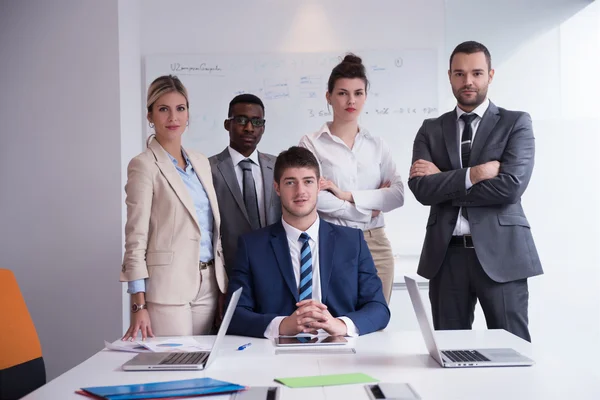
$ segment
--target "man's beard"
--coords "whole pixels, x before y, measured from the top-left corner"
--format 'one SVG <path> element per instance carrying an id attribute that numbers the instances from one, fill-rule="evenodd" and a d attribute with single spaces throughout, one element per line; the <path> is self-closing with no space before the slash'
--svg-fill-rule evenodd
<path id="1" fill-rule="evenodd" d="M 464 88 L 462 88 L 459 92 L 457 96 L 455 93 L 455 97 L 459 105 L 467 106 L 470 107 L 474 106 L 475 108 L 484 102 L 487 96 L 487 90 L 483 91 L 477 90 L 475 97 L 469 100 L 465 100 L 461 97 L 461 93 Z"/>
<path id="2" fill-rule="evenodd" d="M 291 215 L 297 218 L 301 218 L 305 217 L 309 215 L 314 211 L 316 207 L 316 202 L 311 209 L 305 212 L 301 213 L 296 212 L 291 210 L 282 202 L 282 207 Z"/>

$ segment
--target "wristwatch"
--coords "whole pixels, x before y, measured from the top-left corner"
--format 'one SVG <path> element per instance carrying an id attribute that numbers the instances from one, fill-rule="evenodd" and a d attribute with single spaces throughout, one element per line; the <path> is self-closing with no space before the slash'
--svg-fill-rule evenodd
<path id="1" fill-rule="evenodd" d="M 134 313 L 135 313 L 143 309 L 147 309 L 147 305 L 145 304 L 141 304 L 133 303 L 131 307 L 131 312 Z"/>

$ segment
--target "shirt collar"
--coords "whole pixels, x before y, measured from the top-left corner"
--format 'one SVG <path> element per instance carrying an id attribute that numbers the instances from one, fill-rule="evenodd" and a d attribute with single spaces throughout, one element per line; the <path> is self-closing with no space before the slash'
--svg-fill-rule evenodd
<path id="1" fill-rule="evenodd" d="M 330 126 L 332 122 L 333 121 L 328 121 L 330 122 L 327 122 L 321 127 L 317 133 L 317 139 L 323 135 L 323 134 L 327 134 L 331 137 L 335 136 L 331 133 L 330 128 Z M 368 139 L 372 138 L 372 137 L 368 130 L 365 128 L 359 125 L 359 130 L 357 136 L 363 136 Z"/>
<path id="2" fill-rule="evenodd" d="M 236 166 L 242 161 L 246 159 L 250 159 L 252 161 L 258 166 L 260 165 L 259 163 L 258 152 L 255 148 L 255 151 L 248 157 L 246 157 L 234 149 L 230 146 L 228 146 L 228 150 L 234 166 Z"/>
<path id="3" fill-rule="evenodd" d="M 189 158 L 187 154 L 183 148 L 181 148 L 182 154 L 183 154 L 186 165 L 186 167 L 191 164 L 189 160 Z M 169 152 L 165 151 L 165 152 L 171 160 L 173 164 L 177 167 L 177 161 Z"/>
<path id="4" fill-rule="evenodd" d="M 281 221 L 287 236 L 292 242 L 296 242 L 299 240 L 300 236 L 303 232 L 287 223 L 282 217 Z M 305 231 L 314 242 L 318 242 L 318 236 L 320 223 L 320 219 L 317 215 L 315 222 Z"/>
<path id="5" fill-rule="evenodd" d="M 471 112 L 469 113 L 473 114 L 473 113 L 477 115 L 478 117 L 483 118 L 483 116 L 487 110 L 489 106 L 490 102 L 488 98 L 486 96 L 486 98 L 482 104 L 481 104 L 475 109 Z M 458 106 L 456 107 L 457 121 L 460 119 L 461 115 L 466 114 L 466 112 L 459 107 Z"/>

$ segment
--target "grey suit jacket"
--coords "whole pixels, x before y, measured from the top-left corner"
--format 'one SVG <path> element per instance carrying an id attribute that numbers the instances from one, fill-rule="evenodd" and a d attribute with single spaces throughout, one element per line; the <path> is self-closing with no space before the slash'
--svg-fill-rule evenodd
<path id="1" fill-rule="evenodd" d="M 500 172 L 497 177 L 473 185 L 468 191 L 465 186 L 467 168 L 461 168 L 459 156 L 456 111 L 451 111 L 435 119 L 425 120 L 414 141 L 412 163 L 419 159 L 431 161 L 440 169 L 441 173 L 410 179 L 408 185 L 419 202 L 430 207 L 425 238 L 418 269 L 418 274 L 430 280 L 436 275 L 442 263 L 458 217 L 459 207 L 467 207 L 471 232 L 477 257 L 488 276 L 496 282 L 507 282 L 542 274 L 543 272 L 527 219 L 521 205 L 521 197 L 527 187 L 533 171 L 535 147 L 531 119 L 527 113 L 498 108 L 491 102 L 477 129 L 470 156 L 469 167 L 496 160 L 501 163 Z"/>
<path id="2" fill-rule="evenodd" d="M 229 275 L 233 267 L 237 250 L 238 236 L 252 230 L 243 199 L 242 191 L 237 180 L 232 160 L 229 152 L 226 147 L 223 152 L 209 158 L 215 190 L 221 215 L 221 223 L 222 245 L 226 270 Z M 276 157 L 271 155 L 259 152 L 259 162 L 262 173 L 263 181 L 266 224 L 270 225 L 281 220 L 281 207 L 279 197 L 273 187 L 273 171 Z"/>

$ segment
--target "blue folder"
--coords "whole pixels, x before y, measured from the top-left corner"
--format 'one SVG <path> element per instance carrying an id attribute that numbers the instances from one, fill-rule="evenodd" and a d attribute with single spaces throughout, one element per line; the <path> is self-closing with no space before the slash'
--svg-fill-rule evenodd
<path id="1" fill-rule="evenodd" d="M 244 390 L 246 387 L 228 382 L 207 378 L 192 379 L 163 382 L 156 382 L 130 385 L 108 386 L 92 387 L 82 388 L 82 391 L 100 398 L 110 400 L 158 399 L 163 398 L 181 397 L 211 394 L 220 394 L 233 392 Z"/>

